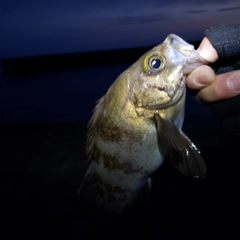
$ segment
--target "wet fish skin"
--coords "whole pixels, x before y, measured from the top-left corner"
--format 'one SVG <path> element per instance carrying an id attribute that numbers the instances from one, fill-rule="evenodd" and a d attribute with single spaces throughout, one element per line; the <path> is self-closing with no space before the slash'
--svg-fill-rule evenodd
<path id="1" fill-rule="evenodd" d="M 170 151 L 177 152 L 180 160 L 174 160 L 173 164 L 183 173 L 203 178 L 205 174 L 205 166 L 197 149 L 191 147 L 191 142 L 181 131 L 184 119 L 185 97 L 186 93 L 185 76 L 197 67 L 206 63 L 197 53 L 192 46 L 176 35 L 170 34 L 163 43 L 158 45 L 149 51 L 119 76 L 110 87 L 106 94 L 101 98 L 96 106 L 92 117 L 89 123 L 89 128 L 87 138 L 87 155 L 89 162 L 89 166 L 79 192 L 90 203 L 101 206 L 108 211 L 121 212 L 128 206 L 132 204 L 143 188 L 151 190 L 151 174 L 158 169 L 166 158 Z M 191 172 L 192 162 L 201 162 Z M 198 156 L 191 159 L 191 155 Z M 185 154 L 190 152 L 190 157 Z M 172 155 L 176 157 L 177 153 Z"/>

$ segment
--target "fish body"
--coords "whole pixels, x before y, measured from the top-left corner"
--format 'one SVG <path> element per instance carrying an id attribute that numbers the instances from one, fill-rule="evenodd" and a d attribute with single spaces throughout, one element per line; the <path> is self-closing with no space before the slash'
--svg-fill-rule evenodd
<path id="1" fill-rule="evenodd" d="M 205 174 L 205 166 L 196 147 L 184 134 L 181 130 L 184 119 L 185 97 L 186 93 L 185 76 L 198 66 L 205 64 L 192 46 L 176 35 L 172 34 L 167 37 L 163 43 L 158 45 L 146 53 L 115 80 L 106 93 L 99 101 L 90 120 L 87 138 L 87 155 L 89 162 L 89 166 L 79 192 L 90 202 L 103 207 L 106 211 L 121 212 L 127 207 L 131 205 L 142 192 L 150 192 L 151 186 L 151 174 L 157 170 L 172 151 L 173 165 L 187 175 L 203 178 Z"/>

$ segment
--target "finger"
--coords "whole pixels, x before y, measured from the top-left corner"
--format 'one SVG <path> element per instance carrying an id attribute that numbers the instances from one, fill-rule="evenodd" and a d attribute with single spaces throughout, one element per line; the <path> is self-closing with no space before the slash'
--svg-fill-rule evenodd
<path id="1" fill-rule="evenodd" d="M 197 50 L 202 58 L 206 60 L 210 63 L 211 63 L 215 62 L 218 58 L 218 54 L 216 50 L 215 49 L 212 44 L 207 37 L 204 37 L 204 38 L 200 44 L 199 48 Z"/>
<path id="2" fill-rule="evenodd" d="M 199 90 L 212 84 L 215 79 L 215 74 L 211 67 L 205 65 L 197 68 L 188 75 L 186 79 L 186 83 L 188 87 L 195 90 Z"/>
<path id="3" fill-rule="evenodd" d="M 214 82 L 210 85 L 198 91 L 196 95 L 197 98 L 202 101 L 209 102 L 217 101 L 227 99 L 235 96 L 239 94 L 240 94 L 240 70 L 236 71 L 226 73 L 219 75 L 217 75 Z"/>

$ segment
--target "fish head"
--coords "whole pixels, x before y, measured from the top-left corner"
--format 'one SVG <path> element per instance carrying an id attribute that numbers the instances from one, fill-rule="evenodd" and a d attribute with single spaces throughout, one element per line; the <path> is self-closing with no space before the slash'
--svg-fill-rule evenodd
<path id="1" fill-rule="evenodd" d="M 132 72 L 134 76 L 131 77 L 134 81 L 129 84 L 136 96 L 136 106 L 147 109 L 153 109 L 157 110 L 169 107 L 173 105 L 181 99 L 185 94 L 186 85 L 185 81 L 186 75 L 199 66 L 206 63 L 195 50 L 193 45 L 186 42 L 181 38 L 174 34 L 170 34 L 165 40 L 164 42 L 156 46 L 141 57 L 132 67 L 134 68 Z"/>

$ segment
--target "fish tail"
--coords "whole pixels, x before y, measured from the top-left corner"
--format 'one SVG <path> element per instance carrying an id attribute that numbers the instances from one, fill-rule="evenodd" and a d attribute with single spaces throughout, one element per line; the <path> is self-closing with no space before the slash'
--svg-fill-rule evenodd
<path id="1" fill-rule="evenodd" d="M 93 219 L 98 220 L 96 219 L 100 219 L 103 221 L 111 222 L 111 219 L 115 219 L 122 215 L 126 204 L 121 205 L 123 204 L 116 199 L 113 195 L 108 192 L 104 188 L 101 181 L 99 181 L 99 177 L 94 173 L 88 173 L 85 177 L 78 191 L 80 203 L 84 212 Z M 109 199 L 109 197 L 112 198 L 114 199 Z"/>
<path id="2" fill-rule="evenodd" d="M 128 209 L 134 209 L 138 210 L 141 209 L 146 208 L 148 204 L 151 191 L 152 184 L 152 180 L 151 177 L 149 177 L 146 182 L 145 184 L 136 195 L 130 202 L 128 205 Z"/>
<path id="3" fill-rule="evenodd" d="M 91 173 L 87 173 L 85 176 L 83 181 L 79 188 L 78 193 L 80 200 L 90 206 L 100 207 L 103 206 L 104 201 L 103 200 L 103 193 L 101 188 L 95 176 L 95 174 Z"/>

